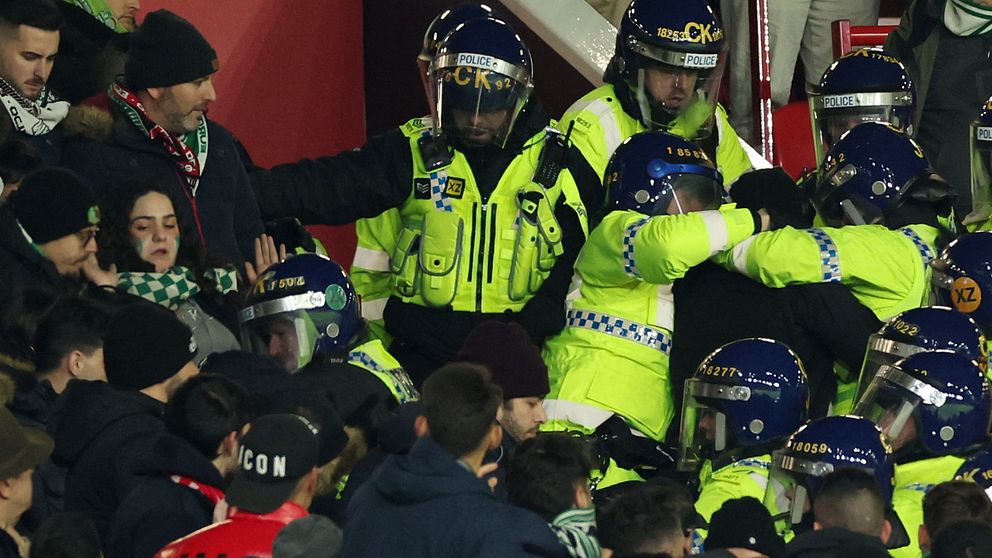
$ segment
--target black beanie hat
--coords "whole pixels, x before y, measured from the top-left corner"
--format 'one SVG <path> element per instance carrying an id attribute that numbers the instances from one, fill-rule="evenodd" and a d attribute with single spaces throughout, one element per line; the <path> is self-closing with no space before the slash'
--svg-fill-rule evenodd
<path id="1" fill-rule="evenodd" d="M 140 90 L 152 87 L 165 87 L 196 80 L 216 72 L 219 68 L 216 52 L 198 30 L 190 22 L 167 10 L 161 9 L 147 14 L 139 28 L 131 34 L 129 54 L 125 67 L 125 81 L 127 86 L 134 90 Z"/>
<path id="2" fill-rule="evenodd" d="M 16 219 L 36 244 L 43 244 L 70 235 L 100 222 L 100 213 L 94 193 L 88 185 L 76 174 L 65 169 L 52 167 L 33 172 L 25 177 L 20 187 L 12 196 L 11 204 Z"/>
<path id="3" fill-rule="evenodd" d="M 460 360 L 485 366 L 489 369 L 493 382 L 501 387 L 504 400 L 525 397 L 545 397 L 550 390 L 547 368 L 537 347 L 532 343 L 526 330 L 517 323 L 505 323 L 494 321 L 487 321 L 478 325 L 470 332 L 456 358 Z"/>
<path id="4" fill-rule="evenodd" d="M 754 497 L 744 497 L 726 501 L 720 509 L 713 513 L 709 523 L 709 531 L 705 543 L 707 550 L 713 550 L 737 547 L 750 549 L 761 553 L 770 558 L 781 558 L 785 556 L 785 542 L 777 533 L 772 517 L 766 507 Z"/>
<path id="5" fill-rule="evenodd" d="M 190 328 L 184 324 L 169 310 L 150 302 L 140 302 L 128 305 L 117 311 L 111 319 L 104 337 L 104 358 L 106 375 L 111 385 L 128 389 L 140 390 L 159 383 L 175 375 L 181 368 L 194 359 L 196 347 Z"/>

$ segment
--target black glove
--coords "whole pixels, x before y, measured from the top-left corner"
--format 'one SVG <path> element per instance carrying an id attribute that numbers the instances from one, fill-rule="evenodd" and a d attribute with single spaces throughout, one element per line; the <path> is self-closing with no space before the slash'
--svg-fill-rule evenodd
<path id="1" fill-rule="evenodd" d="M 565 310 L 563 301 L 555 301 L 538 293 L 526 303 L 519 313 L 513 314 L 510 319 L 518 323 L 526 329 L 531 339 L 536 345 L 541 346 L 545 339 L 560 332 L 565 327 Z"/>
<path id="2" fill-rule="evenodd" d="M 287 254 L 292 254 L 297 253 L 297 249 L 302 249 L 302 251 L 311 253 L 316 252 L 316 246 L 313 238 L 297 219 L 293 218 L 283 218 L 272 221 L 265 222 L 266 234 L 272 236 L 276 246 L 282 245 L 286 246 Z"/>
<path id="3" fill-rule="evenodd" d="M 678 453 L 675 449 L 649 438 L 633 434 L 625 421 L 619 415 L 614 415 L 596 429 L 595 435 L 598 439 L 600 454 L 612 458 L 621 468 L 634 470 L 645 477 L 652 477 L 675 469 Z"/>
<path id="4" fill-rule="evenodd" d="M 797 228 L 809 228 L 813 224 L 814 211 L 808 194 L 796 184 L 788 174 L 778 166 L 774 168 L 756 170 L 744 174 L 732 185 L 730 193 L 732 199 L 740 207 L 753 210 L 764 209 L 768 212 L 771 222 L 770 230 L 790 226 Z"/>

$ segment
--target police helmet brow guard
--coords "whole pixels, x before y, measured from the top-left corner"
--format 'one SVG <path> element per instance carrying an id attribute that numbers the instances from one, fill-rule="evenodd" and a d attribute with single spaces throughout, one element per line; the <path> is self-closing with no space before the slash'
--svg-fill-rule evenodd
<path id="1" fill-rule="evenodd" d="M 963 480 L 975 482 L 984 489 L 987 495 L 992 499 L 992 447 L 987 447 L 979 451 L 968 456 L 967 460 L 960 466 L 954 476 L 954 480 Z"/>
<path id="2" fill-rule="evenodd" d="M 969 130 L 969 143 L 971 182 L 972 210 L 963 220 L 963 224 L 970 225 L 985 223 L 992 215 L 992 97 L 983 104 L 977 117 L 971 124 Z"/>
<path id="3" fill-rule="evenodd" d="M 931 456 L 957 455 L 978 448 L 988 442 L 990 423 L 992 419 L 992 398 L 988 381 L 976 362 L 950 350 L 936 350 L 917 353 L 889 365 L 882 366 L 856 404 L 853 413 L 871 420 L 880 426 L 893 445 L 897 458 L 919 451 Z"/>
<path id="4" fill-rule="evenodd" d="M 429 79 L 430 64 L 434 60 L 441 42 L 457 25 L 477 19 L 495 17 L 493 8 L 484 3 L 462 3 L 446 9 L 435 17 L 425 32 L 422 43 L 422 47 L 417 57 L 417 63 L 420 70 L 419 74 L 424 88 L 431 112 L 435 111 L 435 95 Z"/>
<path id="5" fill-rule="evenodd" d="M 981 231 L 960 236 L 945 247 L 940 256 L 931 262 L 931 278 L 937 300 L 942 304 L 946 304 L 970 316 L 988 337 L 992 331 L 992 231 Z"/>
<path id="6" fill-rule="evenodd" d="M 932 205 L 939 216 L 951 215 L 951 203 L 955 196 L 953 188 L 931 170 L 931 166 L 918 143 L 887 123 L 869 122 L 859 125 L 844 133 L 838 142 L 832 146 L 820 166 L 818 182 L 813 197 L 813 203 L 823 221 L 832 226 L 841 226 L 847 224 L 884 224 L 888 216 L 910 200 Z"/>
<path id="7" fill-rule="evenodd" d="M 530 98 L 533 88 L 533 65 L 530 52 L 518 34 L 504 21 L 492 17 L 459 23 L 441 42 L 430 68 L 430 79 L 434 94 L 435 133 L 448 132 L 469 144 L 491 144 L 504 147 L 520 114 Z"/>
<path id="8" fill-rule="evenodd" d="M 703 150 L 681 137 L 661 131 L 649 131 L 636 134 L 628 138 L 616 149 L 607 166 L 604 175 L 604 184 L 607 189 L 607 210 L 631 210 L 647 215 L 664 215 L 669 213 L 669 208 L 674 205 L 675 213 L 688 213 L 693 206 L 711 209 L 718 207 L 724 196 L 722 177 Z"/>
<path id="9" fill-rule="evenodd" d="M 633 0 L 621 20 L 614 57 L 618 59 L 618 77 L 627 84 L 639 113 L 634 115 L 648 129 L 667 130 L 692 140 L 708 137 L 712 133 L 713 121 L 726 57 L 727 45 L 723 28 L 705 0 Z"/>
<path id="10" fill-rule="evenodd" d="M 728 450 L 765 444 L 789 435 L 806 420 L 809 407 L 809 388 L 804 368 L 798 356 L 785 344 L 770 339 L 750 338 L 731 342 L 717 349 L 703 360 L 692 378 L 686 380 L 682 410 L 679 469 L 685 471 L 694 470 L 704 459 Z"/>
<path id="11" fill-rule="evenodd" d="M 890 365 L 901 359 L 922 351 L 944 349 L 954 351 L 975 361 L 983 372 L 987 371 L 988 353 L 987 340 L 979 325 L 966 314 L 946 306 L 931 306 L 910 309 L 892 318 L 869 338 L 859 380 L 858 395 L 863 394 L 881 366 Z"/>
<path id="12" fill-rule="evenodd" d="M 765 495 L 765 505 L 777 520 L 788 518 L 791 525 L 801 524 L 807 503 L 815 499 L 827 474 L 845 468 L 860 469 L 872 475 L 886 503 L 890 503 L 893 492 L 894 462 L 892 448 L 882 430 L 872 421 L 854 415 L 841 415 L 816 419 L 798 428 L 785 442 L 782 448 L 772 452 L 771 469 Z"/>
<path id="13" fill-rule="evenodd" d="M 914 131 L 916 93 L 915 88 L 906 68 L 898 59 L 879 48 L 862 48 L 853 51 L 835 60 L 824 73 L 815 91 L 809 97 L 814 149 L 819 163 L 823 160 L 826 149 L 833 145 L 844 132 L 861 123 L 875 121 L 888 123 L 912 136 Z"/>
<path id="14" fill-rule="evenodd" d="M 360 301 L 348 276 L 338 264 L 326 257 L 317 254 L 305 253 L 290 257 L 266 270 L 255 283 L 240 314 L 242 341 L 245 350 L 272 357 L 289 372 L 294 372 L 306 365 L 318 354 L 340 354 L 354 345 L 364 330 L 364 323 L 360 315 Z"/>

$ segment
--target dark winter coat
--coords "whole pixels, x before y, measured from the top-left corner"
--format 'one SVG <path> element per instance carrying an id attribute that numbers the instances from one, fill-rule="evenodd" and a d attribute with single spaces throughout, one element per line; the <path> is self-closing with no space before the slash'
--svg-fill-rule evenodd
<path id="1" fill-rule="evenodd" d="M 166 186 L 172 198 L 178 202 L 177 214 L 185 233 L 200 236 L 208 253 L 224 262 L 242 266 L 245 260 L 254 261 L 253 241 L 264 231 L 257 205 L 233 137 L 225 128 L 213 122 L 208 122 L 209 147 L 207 160 L 194 198 L 190 193 L 185 180 L 179 173 L 176 164 L 159 144 L 142 135 L 120 110 L 112 106 L 113 124 L 105 118 L 95 118 L 91 112 L 85 119 L 80 112 L 80 121 L 72 121 L 63 150 L 62 165 L 82 175 L 103 198 L 111 193 L 114 185 L 135 177 L 153 175 L 167 177 Z"/>
<path id="2" fill-rule="evenodd" d="M 874 537 L 838 528 L 830 528 L 817 531 L 810 531 L 797 537 L 786 546 L 787 558 L 832 558 L 843 550 L 843 556 L 860 556 L 866 558 L 884 557 L 889 555 L 884 545 L 878 537 Z"/>
<path id="3" fill-rule="evenodd" d="M 403 456 L 392 455 L 383 463 L 370 481 L 357 492 L 348 508 L 349 519 L 345 531 L 342 555 L 351 558 L 393 556 L 443 558 L 530 556 L 568 556 L 567 552 L 544 521 L 531 512 L 499 503 L 482 480 L 428 437 L 419 439 L 408 454 Z"/>
<path id="4" fill-rule="evenodd" d="M 47 84 L 60 98 L 75 104 L 105 91 L 116 74 L 122 73 L 126 56 L 128 35 L 118 33 L 84 10 L 68 2 L 56 2 L 66 22 L 60 30 L 59 53 Z"/>
<path id="5" fill-rule="evenodd" d="M 171 479 L 171 475 L 181 475 L 207 486 L 222 490 L 226 484 L 220 473 L 212 463 L 188 442 L 166 432 L 157 439 L 149 454 L 138 469 L 146 476 L 123 501 L 117 510 L 110 531 L 109 556 L 116 558 L 152 558 L 159 549 L 171 542 L 211 523 L 215 504 L 199 491 L 178 484 Z"/>
<path id="6" fill-rule="evenodd" d="M 61 398 L 61 412 L 55 424 L 53 461 L 68 468 L 66 483 L 65 510 L 83 513 L 93 519 L 106 549 L 110 524 L 115 510 L 140 480 L 138 466 L 148 454 L 155 440 L 164 429 L 162 403 L 137 391 L 123 391 L 102 382 L 71 381 Z"/>

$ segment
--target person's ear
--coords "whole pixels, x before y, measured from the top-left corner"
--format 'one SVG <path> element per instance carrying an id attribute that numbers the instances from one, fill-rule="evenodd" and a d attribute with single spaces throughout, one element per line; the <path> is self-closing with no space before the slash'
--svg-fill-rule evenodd
<path id="1" fill-rule="evenodd" d="M 6 500 L 12 498 L 13 487 L 10 481 L 12 479 L 7 479 L 0 481 L 0 499 Z"/>
<path id="2" fill-rule="evenodd" d="M 921 524 L 918 529 L 918 543 L 921 550 L 928 551 L 931 543 L 928 530 L 925 524 Z M 889 525 L 889 526 L 891 530 L 891 525 Z"/>
<path id="3" fill-rule="evenodd" d="M 233 431 L 226 435 L 222 440 L 218 448 L 218 455 L 228 457 L 228 456 L 233 457 L 237 455 L 238 445 L 238 431 Z"/>
<path id="4" fill-rule="evenodd" d="M 576 483 L 573 496 L 573 504 L 575 508 L 587 508 L 593 506 L 589 489 L 584 483 Z"/>
<path id="5" fill-rule="evenodd" d="M 414 432 L 417 437 L 423 437 L 429 435 L 430 433 L 429 427 L 426 416 L 420 415 L 415 418 L 414 424 Z"/>
<path id="6" fill-rule="evenodd" d="M 73 378 L 77 378 L 84 364 L 86 358 L 85 354 L 77 350 L 73 350 L 65 357 L 66 361 L 66 368 Z"/>
<path id="7" fill-rule="evenodd" d="M 893 529 L 892 525 L 889 520 L 884 520 L 882 528 L 880 535 L 880 538 L 883 543 L 884 544 L 888 542 L 892 534 Z"/>
<path id="8" fill-rule="evenodd" d="M 165 94 L 166 88 L 162 87 L 150 87 L 146 89 L 148 95 L 154 100 L 160 100 Z"/>
<path id="9" fill-rule="evenodd" d="M 490 429 L 489 434 L 489 439 L 488 450 L 492 450 L 497 448 L 501 445 L 503 434 L 503 430 L 502 426 L 498 424 L 494 424 Z"/>
<path id="10" fill-rule="evenodd" d="M 823 525 L 819 522 L 814 520 L 813 525 L 813 529 L 814 531 L 823 529 Z"/>

